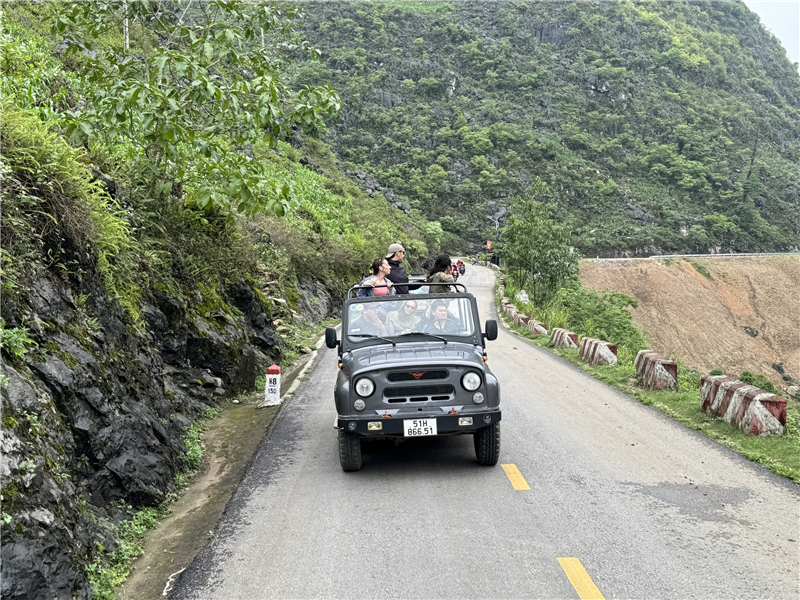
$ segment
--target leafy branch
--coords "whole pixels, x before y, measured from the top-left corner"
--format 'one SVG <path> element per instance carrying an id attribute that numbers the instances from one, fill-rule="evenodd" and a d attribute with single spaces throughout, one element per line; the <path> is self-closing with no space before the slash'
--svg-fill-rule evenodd
<path id="1" fill-rule="evenodd" d="M 67 52 L 79 58 L 87 104 L 66 113 L 66 133 L 73 143 L 131 144 L 149 161 L 153 174 L 153 193 L 163 196 L 180 189 L 185 202 L 207 211 L 284 214 L 289 206 L 291 190 L 270 181 L 261 164 L 246 150 L 250 144 L 274 145 L 296 125 L 310 129 L 320 128 L 324 117 L 337 117 L 341 108 L 339 96 L 330 86 L 303 86 L 296 92 L 283 82 L 283 71 L 296 53 L 318 58 L 320 52 L 298 36 L 297 27 L 301 13 L 297 8 L 270 1 L 251 3 L 238 0 L 212 0 L 191 14 L 175 2 L 162 2 L 110 0 L 103 2 L 75 2 L 62 6 L 51 29 L 68 43 Z M 109 41 L 124 19 L 146 21 L 158 39 L 149 45 L 143 32 L 130 49 Z M 269 45 L 262 41 L 265 33 L 269 35 Z"/>

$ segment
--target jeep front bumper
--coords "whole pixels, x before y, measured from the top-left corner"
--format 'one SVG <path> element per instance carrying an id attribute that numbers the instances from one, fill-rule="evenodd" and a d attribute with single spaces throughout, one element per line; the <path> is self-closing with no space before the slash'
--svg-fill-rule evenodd
<path id="1" fill-rule="evenodd" d="M 478 430 L 501 420 L 501 412 L 498 410 L 489 412 L 438 416 L 418 416 L 406 415 L 388 418 L 375 417 L 363 418 L 365 417 L 354 418 L 350 416 L 338 416 L 334 427 L 369 437 L 394 436 L 405 437 L 403 420 L 414 419 L 436 419 L 437 427 L 437 435 L 451 435 Z M 471 419 L 471 424 L 465 424 L 464 419 Z M 375 425 L 370 426 L 370 423 L 380 423 L 380 429 Z"/>

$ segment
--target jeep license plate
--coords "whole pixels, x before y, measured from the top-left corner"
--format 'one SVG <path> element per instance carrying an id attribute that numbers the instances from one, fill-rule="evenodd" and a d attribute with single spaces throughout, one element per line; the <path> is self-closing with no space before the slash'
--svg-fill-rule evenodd
<path id="1" fill-rule="evenodd" d="M 405 437 L 420 436 L 426 436 L 437 435 L 437 421 L 434 417 L 427 419 L 404 420 Z"/>

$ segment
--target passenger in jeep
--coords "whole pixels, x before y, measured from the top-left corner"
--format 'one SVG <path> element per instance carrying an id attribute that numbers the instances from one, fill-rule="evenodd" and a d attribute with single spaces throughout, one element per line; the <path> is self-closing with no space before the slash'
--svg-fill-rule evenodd
<path id="1" fill-rule="evenodd" d="M 363 308 L 361 316 L 351 322 L 348 333 L 351 335 L 360 335 L 387 336 L 387 331 L 386 326 L 378 315 L 378 305 L 374 303 L 364 303 L 361 307 Z"/>
<path id="2" fill-rule="evenodd" d="M 403 303 L 399 310 L 388 313 L 388 323 L 392 331 L 392 335 L 399 335 L 409 333 L 416 330 L 421 318 L 416 315 L 417 305 L 416 301 L 412 300 L 408 300 Z"/>

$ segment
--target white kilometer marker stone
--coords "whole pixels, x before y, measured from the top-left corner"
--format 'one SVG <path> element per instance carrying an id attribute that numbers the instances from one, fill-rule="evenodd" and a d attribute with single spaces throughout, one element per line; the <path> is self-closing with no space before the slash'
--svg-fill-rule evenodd
<path id="1" fill-rule="evenodd" d="M 280 367 L 276 365 L 272 365 L 267 369 L 264 401 L 260 406 L 262 407 L 279 405 L 281 400 L 280 397 L 280 389 L 281 371 Z"/>

